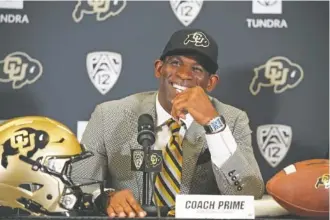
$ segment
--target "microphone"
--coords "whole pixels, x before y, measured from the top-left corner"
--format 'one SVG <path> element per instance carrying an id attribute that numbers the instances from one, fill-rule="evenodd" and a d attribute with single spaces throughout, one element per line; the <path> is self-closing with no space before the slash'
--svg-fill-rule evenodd
<path id="1" fill-rule="evenodd" d="M 142 147 L 143 145 L 143 150 L 137 149 L 131 149 L 131 169 L 134 171 L 141 171 L 145 172 L 146 164 L 147 160 L 146 160 L 150 152 L 150 148 L 155 142 L 154 125 L 153 118 L 148 114 L 143 114 L 139 116 L 138 121 L 138 130 L 137 141 Z"/>
<path id="2" fill-rule="evenodd" d="M 151 150 L 151 147 L 155 142 L 154 122 L 152 116 L 148 114 L 141 114 L 138 119 L 138 130 L 137 141 L 144 149 L 131 149 L 131 171 L 143 171 L 143 177 L 142 208 L 150 215 L 154 215 L 157 211 L 154 206 L 150 205 L 149 190 L 149 184 L 151 184 L 154 190 L 154 185 L 150 175 L 151 172 L 160 172 L 162 168 L 163 157 L 162 156 L 162 150 Z"/>
<path id="3" fill-rule="evenodd" d="M 154 124 L 152 116 L 148 114 L 142 114 L 138 119 L 138 135 L 137 139 L 138 143 L 144 147 L 144 148 L 148 148 L 155 143 Z"/>

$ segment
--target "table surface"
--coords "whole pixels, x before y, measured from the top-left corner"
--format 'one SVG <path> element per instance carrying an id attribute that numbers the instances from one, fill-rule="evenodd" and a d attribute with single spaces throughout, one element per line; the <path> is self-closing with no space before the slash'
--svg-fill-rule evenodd
<path id="1" fill-rule="evenodd" d="M 95 215 L 95 213 L 91 213 L 87 216 L 83 214 L 84 215 L 72 216 L 68 217 L 64 216 L 51 216 L 43 217 L 33 216 L 29 216 L 29 213 L 26 212 L 21 210 L 8 208 L 6 207 L 1 207 L 0 210 L 0 220 L 4 220 L 19 219 L 23 220 L 26 219 L 32 220 L 33 219 L 37 220 L 44 219 L 72 219 L 79 220 L 77 219 L 88 220 L 94 219 L 96 220 L 117 219 L 131 219 L 133 218 L 110 218 L 106 216 Z M 256 220 L 290 220 L 299 220 L 303 219 L 308 220 L 329 220 L 329 217 L 318 218 L 316 217 L 302 217 L 290 214 L 291 215 L 275 216 L 271 216 L 255 217 Z M 155 220 L 171 220 L 178 219 L 180 218 L 167 217 L 163 217 L 159 218 L 155 217 L 146 217 L 144 218 L 135 218 L 133 219 Z"/>
<path id="2" fill-rule="evenodd" d="M 97 220 L 103 220 L 110 219 L 109 217 L 91 216 L 83 216 L 67 217 L 61 216 L 63 217 L 45 217 L 25 216 L 0 216 L 0 220 L 5 219 L 7 220 L 12 219 L 23 219 L 21 220 L 27 219 L 31 220 L 32 219 L 38 220 L 43 219 L 72 219 L 79 220 L 77 219 L 88 220 L 94 219 Z M 290 215 L 286 216 L 266 217 L 257 217 L 254 219 L 261 220 L 299 220 L 303 219 L 310 220 L 322 220 L 329 219 L 329 217 L 322 218 L 312 217 L 309 218 Z M 159 219 L 162 220 L 174 220 L 174 219 L 178 220 L 178 218 L 168 217 L 163 217 L 159 218 L 155 217 L 147 217 L 143 218 L 135 218 L 133 219 L 155 220 Z M 120 220 L 127 219 L 131 219 L 133 218 L 110 218 L 113 219 L 122 219 Z M 189 219 L 192 220 L 194 219 Z"/>

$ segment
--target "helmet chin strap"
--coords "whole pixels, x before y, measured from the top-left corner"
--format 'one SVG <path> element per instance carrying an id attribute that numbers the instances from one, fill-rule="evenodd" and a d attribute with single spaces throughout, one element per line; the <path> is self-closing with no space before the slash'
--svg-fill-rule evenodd
<path id="1" fill-rule="evenodd" d="M 30 199 L 22 197 L 16 200 L 24 205 L 25 209 L 26 209 L 33 213 L 36 213 L 48 216 L 64 216 L 99 215 L 104 213 L 99 211 L 98 210 L 93 201 L 93 194 L 84 193 L 80 187 L 89 185 L 98 184 L 100 185 L 101 194 L 104 193 L 104 181 L 96 181 L 80 184 L 75 185 L 72 180 L 68 168 L 72 162 L 75 162 L 89 157 L 94 154 L 90 152 L 85 152 L 79 155 L 71 157 L 69 161 L 66 162 L 64 169 L 65 173 L 59 173 L 48 168 L 40 163 L 40 159 L 34 160 L 22 155 L 19 156 L 19 159 L 31 165 L 32 166 L 32 170 L 37 171 L 39 170 L 48 174 L 59 178 L 65 185 L 61 200 L 70 200 L 66 207 L 65 202 L 59 204 L 62 208 L 68 210 L 63 212 L 50 212 L 46 209 L 40 204 Z"/>
<path id="2" fill-rule="evenodd" d="M 21 197 L 17 201 L 24 205 L 24 208 L 30 212 L 31 213 L 39 215 L 50 216 L 65 216 L 69 217 L 70 216 L 98 216 L 103 214 L 105 213 L 100 212 L 97 207 L 93 206 L 91 207 L 93 208 L 85 209 L 77 209 L 69 210 L 62 212 L 50 212 L 48 211 L 41 205 L 32 200 Z M 87 201 L 81 201 L 81 203 L 85 203 Z"/>
<path id="3" fill-rule="evenodd" d="M 23 205 L 25 209 L 32 213 L 35 213 L 39 215 L 54 216 L 66 216 L 65 212 L 48 212 L 43 206 L 36 202 L 30 199 L 27 199 L 23 197 L 20 197 L 20 198 L 16 200 Z"/>

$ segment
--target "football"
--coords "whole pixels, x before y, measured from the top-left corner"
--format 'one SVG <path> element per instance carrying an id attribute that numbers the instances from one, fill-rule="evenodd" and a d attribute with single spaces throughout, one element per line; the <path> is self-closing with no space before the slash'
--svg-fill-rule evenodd
<path id="1" fill-rule="evenodd" d="M 268 194 L 272 196 L 277 203 L 291 213 L 300 216 L 329 216 L 329 189 L 330 185 L 329 178 L 329 160 L 325 159 L 312 159 L 295 163 L 288 166 L 276 174 L 267 182 L 266 187 Z"/>

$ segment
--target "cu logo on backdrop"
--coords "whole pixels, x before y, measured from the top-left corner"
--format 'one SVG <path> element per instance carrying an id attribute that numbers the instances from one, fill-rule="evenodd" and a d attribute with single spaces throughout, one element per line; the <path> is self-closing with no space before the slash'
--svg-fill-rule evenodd
<path id="1" fill-rule="evenodd" d="M 9 54 L 2 60 L 0 60 L 0 82 L 5 83 L 12 83 L 12 89 L 19 89 L 26 85 L 31 84 L 37 81 L 41 76 L 43 72 L 43 67 L 41 63 L 37 60 L 31 57 L 27 53 L 21 52 L 14 52 Z"/>
<path id="2" fill-rule="evenodd" d="M 299 83 L 304 79 L 304 73 L 302 67 L 296 63 L 291 62 L 288 58 L 280 56 L 276 56 L 271 58 L 264 64 L 254 69 L 254 76 L 250 84 L 249 89 L 252 94 L 256 95 L 261 92 L 262 88 L 272 87 L 274 92 L 274 93 L 278 94 L 290 89 L 292 89 L 299 85 Z"/>
<path id="3" fill-rule="evenodd" d="M 121 12 L 126 6 L 126 0 L 79 0 L 76 5 L 73 11 L 72 16 L 74 21 L 78 23 L 82 20 L 85 15 L 89 15 L 96 14 L 96 20 L 99 21 L 103 21 L 113 16 L 119 15 Z"/>

